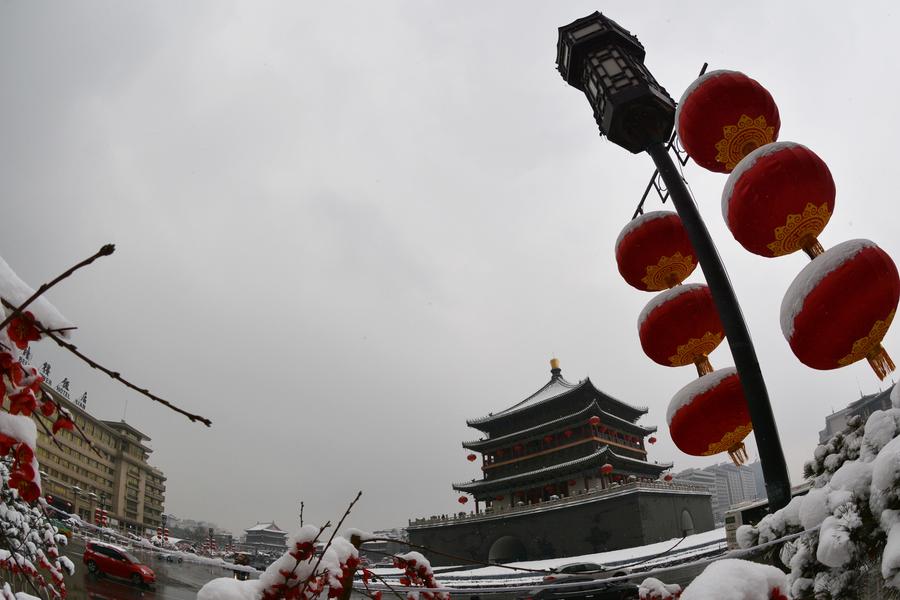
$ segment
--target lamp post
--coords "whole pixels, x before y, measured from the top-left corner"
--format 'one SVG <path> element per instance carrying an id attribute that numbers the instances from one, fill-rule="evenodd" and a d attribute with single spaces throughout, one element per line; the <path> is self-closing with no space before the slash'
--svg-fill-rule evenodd
<path id="1" fill-rule="evenodd" d="M 645 49 L 636 37 L 607 17 L 596 12 L 559 29 L 557 52 L 558 70 L 569 85 L 584 92 L 593 108 L 594 116 L 602 134 L 614 143 L 634 153 L 647 152 L 653 160 L 670 193 L 674 205 L 684 225 L 714 299 L 746 397 L 757 444 L 771 510 L 783 508 L 790 500 L 790 482 L 767 391 L 752 342 L 728 276 L 700 214 L 665 146 L 674 128 L 675 102 L 644 66 Z"/>

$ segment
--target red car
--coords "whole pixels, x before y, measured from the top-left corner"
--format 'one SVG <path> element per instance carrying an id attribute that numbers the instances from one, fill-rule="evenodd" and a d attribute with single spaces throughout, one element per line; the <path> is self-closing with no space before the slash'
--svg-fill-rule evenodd
<path id="1" fill-rule="evenodd" d="M 138 559 L 122 548 L 96 541 L 89 541 L 86 546 L 82 560 L 92 574 L 104 574 L 130 580 L 137 585 L 147 585 L 155 582 L 155 574 L 153 570 L 141 563 Z"/>

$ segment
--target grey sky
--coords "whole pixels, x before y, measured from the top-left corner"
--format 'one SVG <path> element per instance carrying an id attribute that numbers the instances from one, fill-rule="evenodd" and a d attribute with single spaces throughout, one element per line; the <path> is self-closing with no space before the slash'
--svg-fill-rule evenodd
<path id="1" fill-rule="evenodd" d="M 350 525 L 369 529 L 406 524 L 406 518 L 456 510 L 451 484 L 478 475 L 459 443 L 479 436 L 464 420 L 504 408 L 543 385 L 554 353 L 571 381 L 587 376 L 611 395 L 652 408 L 644 423 L 661 425 L 651 460 L 674 460 L 677 468 L 715 462 L 681 455 L 664 428 L 667 402 L 696 372 L 657 366 L 642 354 L 636 332 L 636 316 L 651 296 L 628 287 L 617 274 L 611 248 L 652 172 L 649 157 L 631 155 L 598 137 L 589 106 L 554 70 L 556 28 L 598 9 L 641 37 L 649 66 L 676 99 L 701 67 L 741 69 L 768 87 L 782 111 L 782 139 L 806 144 L 826 160 L 839 188 L 835 215 L 821 239 L 826 247 L 853 237 L 869 237 L 900 258 L 893 168 L 900 118 L 897 111 L 896 12 L 891 3 L 867 3 L 864 9 L 820 2 L 780 3 L 329 2 L 55 3 L 2 1 L 0 5 L 0 194 L 5 208 L 0 253 L 24 279 L 36 285 L 111 240 L 119 251 L 53 291 L 50 299 L 81 328 L 74 339 L 82 349 L 158 393 L 215 421 L 211 430 L 155 406 L 43 343 L 34 352 L 89 395 L 89 409 L 102 418 L 126 419 L 152 437 L 153 462 L 168 474 L 167 510 L 183 517 L 212 520 L 237 531 L 264 519 L 292 528 L 301 498 L 313 522 L 336 517 L 358 488 L 365 492 Z M 813 372 L 794 359 L 777 325 L 781 295 L 808 259 L 801 255 L 768 261 L 742 250 L 723 226 L 718 199 L 726 178 L 691 165 L 686 172 L 732 277 L 757 346 L 795 483 L 827 413 L 880 386 L 865 364 L 830 372 Z M 900 363 L 900 337 L 895 326 L 884 344 Z M 711 358 L 717 368 L 732 364 L 725 344 Z"/>

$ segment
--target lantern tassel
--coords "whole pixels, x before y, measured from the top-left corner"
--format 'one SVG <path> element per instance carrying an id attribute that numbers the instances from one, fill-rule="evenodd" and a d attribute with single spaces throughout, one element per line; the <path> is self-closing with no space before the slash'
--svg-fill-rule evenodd
<path id="1" fill-rule="evenodd" d="M 894 363 L 882 345 L 880 343 L 867 354 L 866 358 L 873 370 L 880 379 L 884 380 L 888 374 L 894 371 L 896 367 Z"/>
<path id="2" fill-rule="evenodd" d="M 745 445 L 741 442 L 736 445 L 729 448 L 728 453 L 733 462 L 735 466 L 740 466 L 748 460 L 748 455 L 746 451 Z"/>
<path id="3" fill-rule="evenodd" d="M 699 356 L 695 357 L 694 361 L 699 377 L 701 377 L 705 375 L 713 372 L 714 370 L 707 356 Z"/>
<path id="4" fill-rule="evenodd" d="M 824 253 L 824 248 L 814 235 L 811 235 L 804 237 L 801 246 L 804 252 L 808 255 L 811 260 Z"/>

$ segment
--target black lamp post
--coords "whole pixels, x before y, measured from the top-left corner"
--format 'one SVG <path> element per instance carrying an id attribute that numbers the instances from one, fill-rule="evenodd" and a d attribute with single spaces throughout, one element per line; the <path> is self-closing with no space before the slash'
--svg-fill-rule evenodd
<path id="1" fill-rule="evenodd" d="M 597 12 L 558 29 L 557 68 L 568 84 L 584 92 L 594 110 L 594 116 L 602 134 L 632 153 L 647 152 L 652 158 L 670 193 L 674 205 L 683 222 L 715 302 L 747 400 L 764 475 L 771 511 L 784 507 L 790 500 L 790 485 L 783 453 L 766 388 L 752 342 L 728 276 L 698 210 L 665 146 L 673 130 L 676 103 L 643 65 L 645 51 L 638 39 L 609 18 Z"/>

